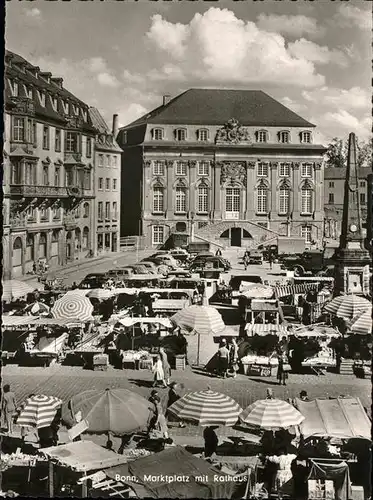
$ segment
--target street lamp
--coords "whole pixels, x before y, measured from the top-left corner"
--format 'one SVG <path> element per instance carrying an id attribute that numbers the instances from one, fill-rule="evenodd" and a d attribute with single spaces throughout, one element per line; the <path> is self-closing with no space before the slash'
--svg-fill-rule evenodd
<path id="1" fill-rule="evenodd" d="M 194 224 L 195 212 L 193 211 L 191 212 L 190 213 L 190 242 L 194 242 Z"/>

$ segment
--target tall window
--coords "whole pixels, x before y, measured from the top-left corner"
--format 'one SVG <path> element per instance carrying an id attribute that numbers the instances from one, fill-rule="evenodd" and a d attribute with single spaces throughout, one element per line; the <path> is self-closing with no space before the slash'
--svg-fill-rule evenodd
<path id="1" fill-rule="evenodd" d="M 13 117 L 13 141 L 19 142 L 23 142 L 24 141 L 25 133 L 24 126 L 25 126 L 23 118 L 15 117 Z"/>
<path id="2" fill-rule="evenodd" d="M 11 168 L 11 183 L 14 184 L 20 184 L 22 183 L 22 179 L 21 172 L 22 172 L 20 163 L 18 162 L 14 163 L 12 163 Z"/>
<path id="3" fill-rule="evenodd" d="M 197 134 L 198 140 L 204 142 L 208 141 L 208 130 L 206 129 L 199 129 Z"/>
<path id="4" fill-rule="evenodd" d="M 103 178 L 99 178 L 98 181 L 98 188 L 99 190 L 103 190 Z"/>
<path id="5" fill-rule="evenodd" d="M 302 163 L 301 166 L 301 177 L 304 178 L 311 178 L 312 176 L 312 164 L 310 163 Z"/>
<path id="6" fill-rule="evenodd" d="M 311 214 L 312 212 L 312 200 L 313 192 L 311 188 L 307 186 L 303 186 L 301 192 L 301 213 L 304 214 Z"/>
<path id="7" fill-rule="evenodd" d="M 237 218 L 240 211 L 240 188 L 227 188 L 226 191 L 226 215 L 228 218 L 231 214 L 231 216 Z"/>
<path id="8" fill-rule="evenodd" d="M 186 211 L 186 192 L 185 188 L 181 187 L 177 187 L 179 188 L 176 188 L 175 198 L 176 202 L 175 212 L 178 213 L 185 213 Z"/>
<path id="9" fill-rule="evenodd" d="M 268 191 L 266 187 L 262 186 L 258 188 L 257 197 L 257 213 L 262 214 L 267 214 L 268 210 Z"/>
<path id="10" fill-rule="evenodd" d="M 103 219 L 103 202 L 98 202 L 98 219 L 101 220 Z"/>
<path id="11" fill-rule="evenodd" d="M 33 143 L 35 147 L 37 144 L 37 123 L 34 121 L 32 125 L 33 127 Z"/>
<path id="12" fill-rule="evenodd" d="M 78 152 L 78 137 L 76 132 L 68 132 L 70 131 L 66 132 L 66 152 L 73 153 Z"/>
<path id="13" fill-rule="evenodd" d="M 258 164 L 258 177 L 268 177 L 269 165 L 268 163 L 260 162 Z"/>
<path id="14" fill-rule="evenodd" d="M 104 158 L 103 154 L 98 154 L 98 165 L 99 167 L 103 167 L 104 165 Z"/>
<path id="15" fill-rule="evenodd" d="M 87 218 L 88 216 L 89 218 L 89 203 L 84 203 L 83 208 L 83 217 Z"/>
<path id="16" fill-rule="evenodd" d="M 361 205 L 365 205 L 366 203 L 366 193 L 360 193 L 360 203 Z"/>
<path id="17" fill-rule="evenodd" d="M 284 186 L 280 188 L 279 195 L 279 213 L 282 214 L 288 214 L 290 210 L 290 190 L 285 186 Z"/>
<path id="18" fill-rule="evenodd" d="M 153 166 L 153 175 L 159 176 L 163 176 L 165 171 L 165 163 L 164 161 L 160 161 L 156 160 L 158 161 L 154 161 Z"/>
<path id="19" fill-rule="evenodd" d="M 154 245 L 159 244 L 163 244 L 164 242 L 165 235 L 164 226 L 158 225 L 156 226 L 152 226 L 152 242 Z"/>
<path id="20" fill-rule="evenodd" d="M 329 193 L 329 197 L 328 202 L 330 204 L 334 204 L 334 193 Z"/>
<path id="21" fill-rule="evenodd" d="M 70 168 L 65 168 L 65 184 L 67 187 L 71 187 L 74 186 L 74 171 Z"/>
<path id="22" fill-rule="evenodd" d="M 266 143 L 268 140 L 268 132 L 264 130 L 261 130 L 256 132 L 256 139 L 258 143 Z"/>
<path id="23" fill-rule="evenodd" d="M 110 202 L 106 202 L 105 205 L 105 219 L 110 219 Z"/>
<path id="24" fill-rule="evenodd" d="M 43 149 L 49 150 L 50 138 L 50 130 L 48 126 L 43 126 Z"/>
<path id="25" fill-rule="evenodd" d="M 61 150 L 61 130 L 59 129 L 55 129 L 55 150 L 56 152 L 60 152 Z"/>
<path id="26" fill-rule="evenodd" d="M 34 144 L 35 140 L 34 139 L 33 131 L 34 133 L 33 120 L 31 119 L 27 119 L 27 142 L 31 144 Z"/>
<path id="27" fill-rule="evenodd" d="M 58 206 L 54 206 L 52 209 L 52 217 L 54 220 L 59 219 L 60 219 L 61 215 L 61 211 L 59 207 Z"/>
<path id="28" fill-rule="evenodd" d="M 49 171 L 48 166 L 43 166 L 43 184 L 44 186 L 48 186 L 49 184 Z"/>
<path id="29" fill-rule="evenodd" d="M 312 241 L 312 230 L 311 226 L 306 225 L 302 225 L 304 226 L 301 226 L 301 237 L 305 239 L 306 244 L 310 244 Z"/>
<path id="30" fill-rule="evenodd" d="M 208 187 L 202 186 L 201 185 L 198 189 L 198 212 L 201 213 L 207 213 L 208 211 Z"/>
<path id="31" fill-rule="evenodd" d="M 290 141 L 290 133 L 287 131 L 281 131 L 278 136 L 279 138 L 279 142 L 282 143 L 289 143 Z"/>
<path id="32" fill-rule="evenodd" d="M 290 164 L 288 163 L 280 163 L 279 168 L 279 176 L 282 177 L 290 177 Z"/>
<path id="33" fill-rule="evenodd" d="M 300 139 L 301 143 L 311 143 L 312 141 L 312 136 L 311 132 L 307 131 L 304 131 L 300 133 Z"/>
<path id="34" fill-rule="evenodd" d="M 84 171 L 84 189 L 86 190 L 90 190 L 91 188 L 91 171 L 88 169 Z"/>
<path id="35" fill-rule="evenodd" d="M 334 181 L 330 181 L 329 183 L 329 187 L 332 188 L 334 188 Z"/>
<path id="36" fill-rule="evenodd" d="M 209 174 L 209 162 L 205 161 L 200 161 L 198 164 L 198 176 L 208 176 Z"/>
<path id="37" fill-rule="evenodd" d="M 35 164 L 34 164 L 30 162 L 25 164 L 25 184 L 28 185 L 35 185 L 36 183 L 36 171 Z"/>
<path id="38" fill-rule="evenodd" d="M 180 161 L 176 162 L 176 175 L 181 175 L 183 176 L 187 174 L 187 162 L 183 161 Z"/>
<path id="39" fill-rule="evenodd" d="M 88 137 L 86 139 L 86 155 L 89 159 L 92 155 L 92 139 Z"/>
<path id="40" fill-rule="evenodd" d="M 113 219 L 115 219 L 116 220 L 118 216 L 117 202 L 113 202 Z"/>
<path id="41" fill-rule="evenodd" d="M 113 162 L 113 166 L 112 164 L 113 167 L 117 167 L 117 161 L 118 157 L 114 155 L 112 158 Z"/>
<path id="42" fill-rule="evenodd" d="M 365 182 L 366 181 L 360 181 L 359 185 L 360 185 L 361 188 L 365 188 L 366 187 Z"/>
<path id="43" fill-rule="evenodd" d="M 186 139 L 186 129 L 177 129 L 175 132 L 176 140 L 179 141 L 185 141 Z"/>
<path id="44" fill-rule="evenodd" d="M 112 159 L 111 155 L 107 155 L 107 166 L 110 167 L 112 166 Z"/>
<path id="45" fill-rule="evenodd" d="M 159 128 L 155 128 L 154 130 L 153 128 L 153 140 L 163 140 L 163 129 Z"/>
<path id="46" fill-rule="evenodd" d="M 117 179 L 112 179 L 112 188 L 115 192 L 117 189 Z"/>
<path id="47" fill-rule="evenodd" d="M 106 184 L 105 188 L 106 190 L 110 190 L 110 178 L 106 178 Z"/>
<path id="48" fill-rule="evenodd" d="M 163 187 L 159 186 L 155 186 L 153 189 L 153 212 L 158 213 L 163 213 L 164 211 L 164 191 Z"/>

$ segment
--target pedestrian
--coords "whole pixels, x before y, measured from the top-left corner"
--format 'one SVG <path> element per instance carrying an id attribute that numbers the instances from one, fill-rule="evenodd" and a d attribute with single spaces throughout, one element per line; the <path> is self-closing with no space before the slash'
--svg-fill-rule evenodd
<path id="1" fill-rule="evenodd" d="M 300 396 L 299 396 L 301 401 L 306 401 L 304 402 L 310 401 L 310 400 L 308 396 L 307 391 L 303 390 L 300 392 Z"/>
<path id="2" fill-rule="evenodd" d="M 279 355 L 279 361 L 277 375 L 277 380 L 279 381 L 279 385 L 286 385 L 286 381 L 288 378 L 288 374 L 291 370 L 291 368 L 289 364 L 287 355 L 284 351 L 283 353 Z"/>
<path id="3" fill-rule="evenodd" d="M 229 364 L 229 351 L 227 348 L 225 339 L 222 339 L 221 342 L 220 346 L 218 350 L 218 357 L 219 375 L 226 379 L 228 370 Z"/>
<path id="4" fill-rule="evenodd" d="M 267 457 L 267 461 L 278 465 L 278 469 L 276 475 L 276 483 L 279 500 L 282 498 L 282 493 L 281 489 L 283 485 L 289 481 L 292 477 L 291 465 L 292 465 L 294 459 L 296 459 L 296 454 L 288 454 L 287 449 L 283 449 L 278 452 L 278 455 L 270 456 Z"/>
<path id="5" fill-rule="evenodd" d="M 168 408 L 174 403 L 181 398 L 180 397 L 176 392 L 177 384 L 176 382 L 172 382 L 169 387 L 170 387 L 168 394 L 167 408 Z"/>
<path id="6" fill-rule="evenodd" d="M 110 438 L 109 438 L 106 443 L 105 448 L 106 449 L 110 451 L 114 451 L 113 447 L 113 443 L 111 439 L 110 441 Z"/>
<path id="7" fill-rule="evenodd" d="M 238 362 L 238 346 L 236 341 L 233 337 L 232 340 L 230 348 L 230 366 L 233 373 L 233 378 L 236 378 L 238 369 L 239 369 Z"/>
<path id="8" fill-rule="evenodd" d="M 246 271 L 249 264 L 249 253 L 250 252 L 246 251 L 243 259 L 244 267 L 245 271 Z"/>
<path id="9" fill-rule="evenodd" d="M 155 426 L 157 419 L 157 410 L 155 400 L 156 397 L 158 397 L 158 391 L 156 390 L 152 390 L 149 398 L 148 399 L 149 403 L 150 403 L 149 407 L 150 413 L 149 411 L 149 416 L 147 424 L 147 433 L 149 434 L 155 427 Z"/>
<path id="10" fill-rule="evenodd" d="M 167 354 L 162 346 L 159 350 L 161 358 L 164 375 L 164 378 L 167 385 L 171 384 L 170 383 L 171 372 L 171 368 L 169 363 Z"/>
<path id="11" fill-rule="evenodd" d="M 215 431 L 216 427 L 214 426 L 210 426 L 206 427 L 203 434 L 204 436 L 204 452 L 205 458 L 210 458 L 216 453 L 218 445 L 219 442 L 218 437 Z"/>
<path id="12" fill-rule="evenodd" d="M 157 383 L 162 383 L 163 387 L 167 387 L 167 385 L 165 381 L 165 376 L 163 368 L 162 359 L 161 355 L 159 354 L 158 353 L 157 358 L 157 359 L 153 367 L 154 379 L 153 387 L 157 386 L 159 384 Z"/>
<path id="13" fill-rule="evenodd" d="M 155 429 L 161 434 L 161 438 L 165 439 L 169 439 L 169 434 L 166 417 L 165 417 L 159 396 L 155 396 L 154 398 L 155 406 L 156 406 L 157 418 L 155 424 Z"/>
<path id="14" fill-rule="evenodd" d="M 7 427 L 7 431 L 10 436 L 13 432 L 13 417 L 16 411 L 16 406 L 17 408 L 15 394 L 11 392 L 9 384 L 5 384 L 3 388 L 2 403 L 2 413 L 4 416 L 5 424 Z"/>

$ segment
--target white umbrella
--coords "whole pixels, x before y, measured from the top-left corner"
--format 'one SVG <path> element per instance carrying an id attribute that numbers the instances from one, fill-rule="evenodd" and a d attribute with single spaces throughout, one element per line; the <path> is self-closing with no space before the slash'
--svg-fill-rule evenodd
<path id="1" fill-rule="evenodd" d="M 92 319 L 93 306 L 87 297 L 81 295 L 70 293 L 72 294 L 67 294 L 60 299 L 56 301 L 51 311 L 54 318 L 61 319 L 76 318 L 82 321 L 88 321 Z"/>
<path id="2" fill-rule="evenodd" d="M 358 296 L 354 295 L 344 295 L 336 297 L 326 304 L 324 308 L 325 312 L 333 314 L 339 317 L 347 320 L 351 319 L 355 316 L 361 311 L 371 308 L 371 304 L 368 300 L 363 297 Z"/>
<path id="3" fill-rule="evenodd" d="M 171 317 L 171 321 L 173 322 L 182 329 L 187 331 L 188 333 L 205 335 L 212 334 L 216 335 L 220 332 L 225 329 L 225 325 L 219 312 L 215 308 L 208 306 L 192 305 L 181 310 Z"/>
<path id="4" fill-rule="evenodd" d="M 251 426 L 269 430 L 279 429 L 286 429 L 292 426 L 298 425 L 304 420 L 304 416 L 290 404 L 282 400 L 274 399 L 270 399 L 260 400 L 256 401 L 245 409 L 239 417 L 242 422 Z"/>

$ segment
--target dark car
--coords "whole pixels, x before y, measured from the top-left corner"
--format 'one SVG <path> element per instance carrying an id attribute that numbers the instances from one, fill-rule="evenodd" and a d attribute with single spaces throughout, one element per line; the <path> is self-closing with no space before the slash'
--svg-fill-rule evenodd
<path id="1" fill-rule="evenodd" d="M 219 256 L 209 255 L 197 255 L 192 261 L 190 266 L 190 270 L 203 268 L 212 266 L 213 268 L 223 270 L 220 272 L 225 272 L 230 270 L 231 266 L 229 262 L 225 259 Z"/>
<path id="2" fill-rule="evenodd" d="M 281 267 L 283 269 L 294 272 L 294 276 L 300 277 L 310 273 L 315 274 L 323 274 L 323 275 L 333 268 L 336 262 L 335 258 L 336 258 L 335 254 L 326 254 L 320 250 L 314 250 L 312 251 L 307 251 L 299 256 L 286 257 L 282 260 Z"/>
<path id="3" fill-rule="evenodd" d="M 244 282 L 255 283 L 253 284 L 258 283 L 262 284 L 263 282 L 262 278 L 260 276 L 256 275 L 235 275 L 231 277 L 230 283 L 229 283 L 232 290 L 233 291 L 239 291 L 241 283 Z"/>
<path id="4" fill-rule="evenodd" d="M 91 273 L 87 275 L 86 275 L 79 285 L 78 288 L 87 289 L 102 288 L 104 284 L 108 281 L 108 277 L 107 273 Z"/>

